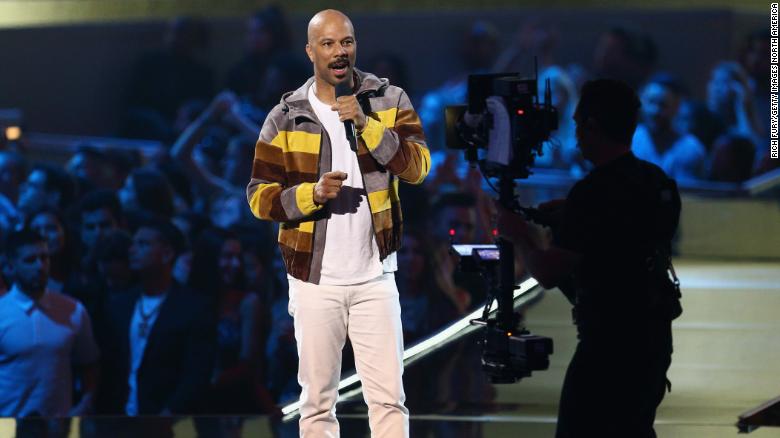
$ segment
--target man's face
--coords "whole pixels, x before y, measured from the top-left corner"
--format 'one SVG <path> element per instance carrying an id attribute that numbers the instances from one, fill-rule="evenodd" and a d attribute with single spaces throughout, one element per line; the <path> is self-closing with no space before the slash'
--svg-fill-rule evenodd
<path id="1" fill-rule="evenodd" d="M 660 129 L 668 129 L 671 125 L 673 120 L 679 109 L 680 103 L 680 99 L 672 91 L 660 84 L 650 83 L 644 89 L 641 97 L 643 118 L 646 125 L 653 131 Z"/>
<path id="2" fill-rule="evenodd" d="M 10 264 L 13 276 L 21 289 L 26 292 L 38 292 L 45 289 L 49 275 L 49 253 L 47 244 L 43 242 L 21 246 L 10 260 Z"/>
<path id="3" fill-rule="evenodd" d="M 326 15 L 317 25 L 312 28 L 311 37 L 306 47 L 307 54 L 314 66 L 314 73 L 316 77 L 334 86 L 346 79 L 350 78 L 355 64 L 356 54 L 356 41 L 354 35 L 354 31 L 350 22 L 342 17 L 335 15 Z"/>
<path id="4" fill-rule="evenodd" d="M 34 170 L 28 176 L 26 181 L 22 184 L 19 195 L 19 208 L 28 212 L 37 210 L 47 206 L 55 208 L 58 200 L 55 196 L 56 192 L 50 194 L 46 189 L 46 176 L 44 172 L 40 170 Z"/>
<path id="5" fill-rule="evenodd" d="M 30 227 L 36 232 L 47 240 L 48 247 L 51 254 L 56 254 L 62 250 L 65 244 L 65 233 L 61 223 L 59 221 L 56 216 L 50 213 L 42 213 L 37 215 L 30 221 Z"/>
<path id="6" fill-rule="evenodd" d="M 84 245 L 89 248 L 93 248 L 108 232 L 117 228 L 117 223 L 111 212 L 108 208 L 100 208 L 99 210 L 83 212 L 82 215 L 81 238 Z"/>
<path id="7" fill-rule="evenodd" d="M 174 254 L 170 246 L 165 243 L 157 231 L 151 228 L 141 227 L 134 235 L 132 244 L 129 250 L 129 258 L 130 268 L 137 271 L 142 271 L 159 268 L 164 265 L 172 263 Z"/>

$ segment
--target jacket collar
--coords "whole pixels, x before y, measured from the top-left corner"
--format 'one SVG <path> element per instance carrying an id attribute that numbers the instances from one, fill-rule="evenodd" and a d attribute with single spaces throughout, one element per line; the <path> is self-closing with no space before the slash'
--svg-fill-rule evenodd
<path id="1" fill-rule="evenodd" d="M 283 95 L 280 102 L 284 110 L 291 119 L 301 116 L 317 121 L 316 116 L 308 100 L 308 90 L 315 81 L 315 77 L 310 77 L 303 85 L 294 91 L 288 92 Z M 357 96 L 375 94 L 389 85 L 389 81 L 384 78 L 380 78 L 370 73 L 363 72 L 355 68 L 353 74 L 358 83 Z"/>

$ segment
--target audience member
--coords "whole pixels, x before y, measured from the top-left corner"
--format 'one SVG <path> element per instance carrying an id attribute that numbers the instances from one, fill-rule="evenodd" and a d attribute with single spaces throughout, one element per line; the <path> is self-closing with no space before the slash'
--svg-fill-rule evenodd
<path id="1" fill-rule="evenodd" d="M 86 414 L 92 412 L 98 377 L 98 349 L 93 337 L 90 319 L 82 305 L 74 299 L 47 289 L 49 273 L 49 252 L 46 240 L 34 231 L 27 229 L 11 233 L 5 243 L 5 253 L 13 279 L 13 287 L 7 294 L 0 296 L 0 354 L 0 380 L 4 388 L 0 392 L 0 417 L 57 417 Z M 72 364 L 77 365 L 81 375 L 83 395 L 77 406 L 72 406 Z"/>
<path id="2" fill-rule="evenodd" d="M 641 122 L 637 127 L 632 140 L 632 151 L 639 158 L 655 164 L 662 168 L 668 176 L 679 181 L 689 181 L 703 178 L 706 161 L 706 150 L 695 136 L 678 132 L 674 123 L 683 95 L 682 85 L 672 76 L 667 74 L 658 74 L 649 80 L 641 92 Z"/>
<path id="3" fill-rule="evenodd" d="M 213 368 L 215 353 L 215 329 L 213 313 L 208 300 L 176 285 L 172 278 L 172 267 L 183 240 L 177 229 L 169 222 L 161 218 L 146 218 L 135 233 L 129 252 L 130 267 L 136 272 L 140 281 L 139 287 L 130 293 L 112 295 L 107 306 L 102 338 L 107 347 L 104 357 L 105 377 L 102 381 L 100 408 L 107 414 L 135 416 L 140 415 L 194 414 L 201 408 Z"/>

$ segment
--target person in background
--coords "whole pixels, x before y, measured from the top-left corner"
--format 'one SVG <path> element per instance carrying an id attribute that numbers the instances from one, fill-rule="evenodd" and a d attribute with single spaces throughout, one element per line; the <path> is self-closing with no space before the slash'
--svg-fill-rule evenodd
<path id="1" fill-rule="evenodd" d="M 99 368 L 98 364 L 99 354 L 93 335 L 90 318 L 84 308 L 77 300 L 47 289 L 50 261 L 47 240 L 32 230 L 24 229 L 10 234 L 5 243 L 4 252 L 13 281 L 11 290 L 0 297 L 0 378 L 3 387 L 0 393 L 0 417 L 15 417 L 19 419 L 17 434 L 21 436 L 43 426 L 31 417 L 57 417 L 85 415 L 93 412 L 98 382 Z M 73 407 L 73 365 L 75 365 L 82 381 L 82 396 L 79 404 Z"/>
<path id="2" fill-rule="evenodd" d="M 47 285 L 47 289 L 55 292 L 62 293 L 64 285 L 71 274 L 75 258 L 72 250 L 73 246 L 70 235 L 66 231 L 66 226 L 60 214 L 55 210 L 47 208 L 32 214 L 28 219 L 26 227 L 37 232 L 47 240 L 49 250 L 50 264 L 49 279 Z"/>
<path id="3" fill-rule="evenodd" d="M 206 230 L 201 234 L 193 249 L 192 267 L 189 282 L 190 289 L 208 299 L 217 315 L 217 344 L 215 365 L 204 411 L 211 415 L 225 415 L 274 414 L 279 413 L 269 392 L 265 387 L 262 356 L 265 345 L 262 330 L 261 311 L 257 295 L 246 289 L 244 280 L 241 242 L 236 234 L 215 228 Z M 204 432 L 240 432 L 241 422 L 234 419 L 198 421 L 198 429 Z"/>
<path id="4" fill-rule="evenodd" d="M 133 292 L 111 295 L 105 309 L 106 315 L 102 338 L 108 349 L 104 357 L 105 376 L 101 390 L 100 406 L 104 414 L 135 416 L 142 415 L 165 416 L 176 414 L 192 414 L 200 412 L 212 372 L 215 354 L 215 327 L 213 311 L 208 300 L 175 284 L 172 277 L 172 269 L 177 252 L 181 249 L 183 238 L 175 227 L 165 219 L 151 216 L 145 218 L 134 234 L 129 251 L 130 266 L 138 275 L 139 285 Z"/>
<path id="5" fill-rule="evenodd" d="M 636 157 L 653 163 L 662 168 L 667 175 L 679 181 L 696 181 L 704 177 L 707 154 L 704 146 L 695 136 L 678 132 L 674 122 L 684 95 L 682 86 L 677 79 L 668 74 L 657 74 L 648 81 L 641 91 L 641 121 L 637 127 L 632 140 L 632 150 Z"/>

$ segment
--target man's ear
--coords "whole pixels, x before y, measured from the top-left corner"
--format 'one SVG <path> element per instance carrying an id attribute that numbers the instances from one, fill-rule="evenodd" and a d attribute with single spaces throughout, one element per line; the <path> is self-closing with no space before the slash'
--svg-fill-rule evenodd
<path id="1" fill-rule="evenodd" d="M 314 62 L 313 51 L 309 43 L 307 43 L 305 47 L 306 52 L 308 57 L 312 63 Z"/>

